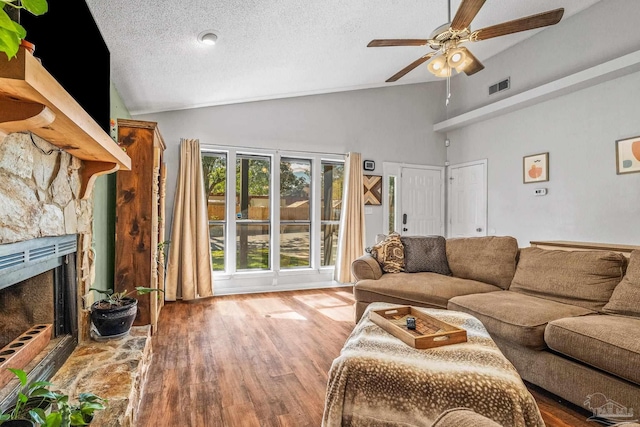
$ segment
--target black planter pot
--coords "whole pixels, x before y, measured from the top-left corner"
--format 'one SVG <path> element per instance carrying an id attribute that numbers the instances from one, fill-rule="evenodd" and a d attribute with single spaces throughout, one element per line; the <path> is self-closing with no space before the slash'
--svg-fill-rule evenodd
<path id="1" fill-rule="evenodd" d="M 23 419 L 19 419 L 17 420 L 11 420 L 5 421 L 0 424 L 1 427 L 36 427 L 36 424 L 30 420 Z"/>
<path id="2" fill-rule="evenodd" d="M 126 335 L 132 326 L 137 314 L 137 299 L 128 297 L 124 297 L 124 306 L 109 308 L 100 308 L 101 301 L 97 301 L 92 304 L 90 316 L 92 323 L 101 337 L 117 337 Z"/>

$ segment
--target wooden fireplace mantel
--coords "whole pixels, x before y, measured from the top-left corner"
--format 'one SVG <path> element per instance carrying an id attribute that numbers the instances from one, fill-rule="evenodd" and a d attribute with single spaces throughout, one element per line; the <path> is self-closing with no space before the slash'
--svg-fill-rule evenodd
<path id="1" fill-rule="evenodd" d="M 33 55 L 21 47 L 16 57 L 8 61 L 0 59 L 0 144 L 9 133 L 16 132 L 29 131 L 85 162 L 82 171 L 82 199 L 90 198 L 91 190 L 97 176 L 114 172 L 118 170 L 131 170 L 131 159 L 39 62 Z"/>

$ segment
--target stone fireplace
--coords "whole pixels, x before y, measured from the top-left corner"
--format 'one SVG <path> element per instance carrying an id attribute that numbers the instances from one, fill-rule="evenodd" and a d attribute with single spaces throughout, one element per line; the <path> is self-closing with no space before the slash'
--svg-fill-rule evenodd
<path id="1" fill-rule="evenodd" d="M 16 381 L 2 381 L 2 374 L 6 374 L 6 367 L 16 367 L 16 363 L 23 364 L 31 380 L 50 379 L 64 363 L 86 333 L 88 325 L 82 304 L 83 298 L 90 286 L 93 272 L 91 247 L 92 217 L 92 201 L 80 199 L 82 161 L 30 133 L 11 133 L 0 144 L 0 350 L 0 409 L 8 407 L 16 393 Z M 34 353 L 37 329 L 50 324 L 50 339 L 40 351 Z"/>

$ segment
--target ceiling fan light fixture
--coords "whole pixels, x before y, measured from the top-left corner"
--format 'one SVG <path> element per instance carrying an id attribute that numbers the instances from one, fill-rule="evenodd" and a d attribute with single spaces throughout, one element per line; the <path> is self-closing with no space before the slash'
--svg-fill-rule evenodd
<path id="1" fill-rule="evenodd" d="M 448 52 L 447 57 L 447 62 L 450 67 L 455 68 L 459 66 L 464 63 L 467 58 L 465 51 L 459 48 L 455 48 Z"/>
<path id="2" fill-rule="evenodd" d="M 446 59 L 441 55 L 435 58 L 429 63 L 427 67 L 429 71 L 433 74 L 438 77 L 444 77 L 448 76 L 450 71 Z"/>

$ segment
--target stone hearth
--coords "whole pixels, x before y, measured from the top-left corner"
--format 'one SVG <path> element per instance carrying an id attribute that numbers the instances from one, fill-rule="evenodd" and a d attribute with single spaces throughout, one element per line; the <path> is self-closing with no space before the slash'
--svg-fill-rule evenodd
<path id="1" fill-rule="evenodd" d="M 151 326 L 134 326 L 128 336 L 114 340 L 81 342 L 63 366 L 50 381 L 60 390 L 64 392 L 73 400 L 82 392 L 91 392 L 108 400 L 107 410 L 97 412 L 90 427 L 135 427 L 138 412 L 152 356 L 151 345 Z"/>

